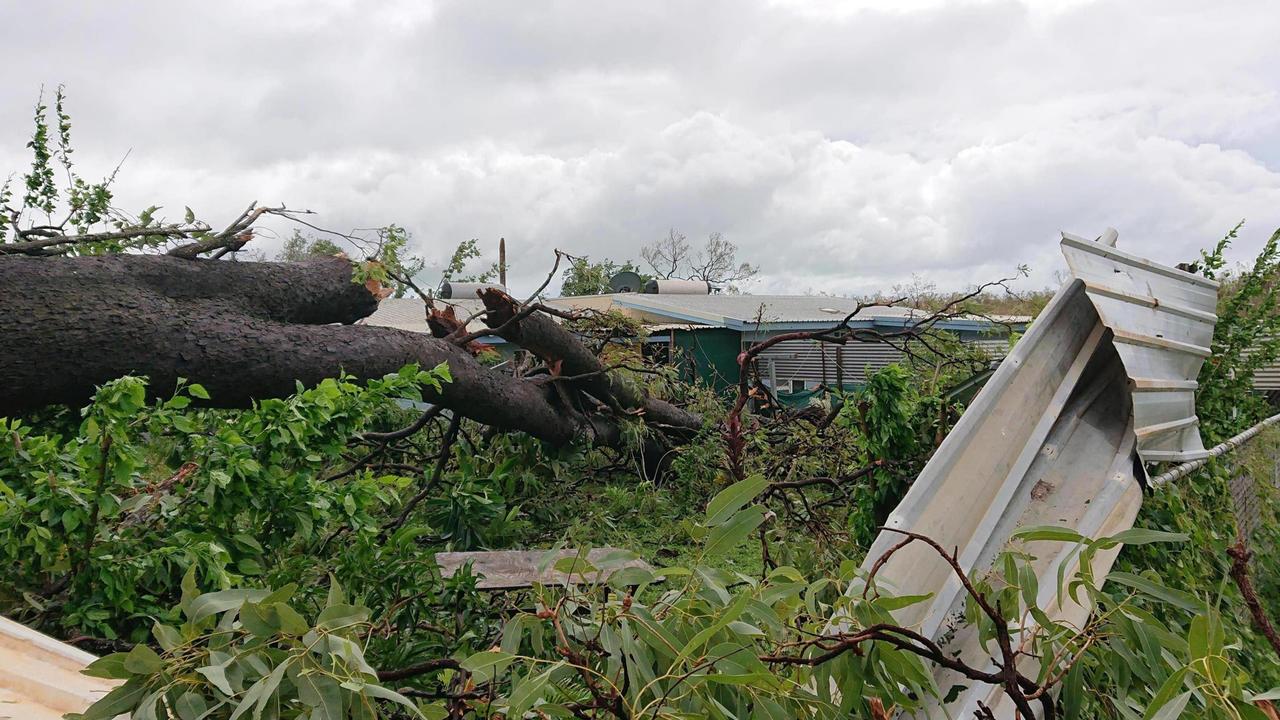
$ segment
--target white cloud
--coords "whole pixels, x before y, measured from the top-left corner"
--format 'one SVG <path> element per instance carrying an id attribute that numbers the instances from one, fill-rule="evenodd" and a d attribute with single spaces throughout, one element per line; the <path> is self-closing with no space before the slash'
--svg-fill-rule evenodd
<path id="1" fill-rule="evenodd" d="M 356 2 L 88 7 L 69 1 L 22 8 L 22 22 L 55 28 L 57 53 L 33 33 L 16 40 L 0 110 L 0 159 L 21 170 L 31 102 L 38 83 L 68 82 L 83 166 L 106 169 L 133 147 L 119 190 L 124 203 L 190 205 L 216 219 L 254 199 L 315 208 L 324 224 L 342 229 L 396 222 L 411 229 L 423 254 L 441 261 L 461 239 L 507 237 L 517 289 L 538 284 L 556 247 L 595 257 L 637 258 L 639 247 L 677 226 L 695 240 L 719 230 L 765 271 L 755 291 L 869 292 L 918 272 L 948 288 L 1005 275 L 1022 262 L 1033 266 L 1035 284 L 1049 283 L 1059 262 L 1053 238 L 1060 228 L 1088 235 L 1114 224 L 1124 247 L 1170 263 L 1191 258 L 1243 216 L 1251 220 L 1241 254 L 1280 222 L 1279 10 L 1269 3 L 1089 2 L 917 2 L 908 7 L 861 2 L 815 5 L 790 3 L 394 3 L 371 11 Z"/>

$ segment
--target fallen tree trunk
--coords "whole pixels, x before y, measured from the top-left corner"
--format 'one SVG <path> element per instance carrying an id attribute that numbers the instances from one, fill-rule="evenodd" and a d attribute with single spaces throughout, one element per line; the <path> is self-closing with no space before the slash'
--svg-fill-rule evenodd
<path id="1" fill-rule="evenodd" d="M 610 372 L 598 357 L 561 325 L 545 314 L 533 313 L 521 318 L 516 317 L 520 309 L 518 303 L 506 293 L 496 289 L 486 289 L 479 294 L 487 310 L 484 322 L 506 340 L 522 347 L 549 363 L 559 363 L 559 375 L 574 378 L 571 382 L 580 389 L 605 404 L 631 414 L 643 416 L 646 421 L 670 428 L 695 431 L 702 423 L 697 415 L 659 399 L 647 396 L 636 384 L 618 372 Z"/>
<path id="2" fill-rule="evenodd" d="M 349 325 L 376 310 L 378 300 L 367 288 L 352 281 L 351 263 L 335 257 L 296 263 L 249 263 L 186 259 L 154 254 L 69 258 L 0 256 L 0 416 L 20 413 L 50 404 L 83 404 L 99 384 L 124 375 L 147 375 L 153 393 L 169 393 L 180 377 L 205 385 L 217 407 L 245 407 L 254 399 L 291 395 L 298 382 L 308 386 L 343 372 L 360 379 L 378 378 L 411 362 L 427 367 L 447 361 L 454 380 L 437 393 L 427 390 L 427 397 L 467 417 L 499 429 L 523 431 L 557 445 L 581 438 L 600 445 L 615 445 L 620 437 L 613 417 L 572 408 L 552 386 L 491 371 L 452 343 L 423 334 L 378 327 Z M 699 419 L 691 415 L 683 419 L 697 426 Z"/>

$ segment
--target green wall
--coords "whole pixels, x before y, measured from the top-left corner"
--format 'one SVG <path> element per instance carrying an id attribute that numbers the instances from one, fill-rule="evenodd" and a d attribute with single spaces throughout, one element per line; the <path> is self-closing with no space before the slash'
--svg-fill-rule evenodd
<path id="1" fill-rule="evenodd" d="M 741 350 L 741 336 L 738 331 L 721 328 L 708 328 L 696 330 L 680 330 L 668 331 L 674 334 L 674 359 L 685 372 L 687 378 L 691 371 L 696 379 L 720 392 L 737 384 L 739 378 L 737 357 Z"/>

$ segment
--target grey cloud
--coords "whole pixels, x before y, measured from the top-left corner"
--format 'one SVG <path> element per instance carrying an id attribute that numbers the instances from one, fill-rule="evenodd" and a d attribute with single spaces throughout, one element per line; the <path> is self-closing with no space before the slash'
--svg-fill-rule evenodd
<path id="1" fill-rule="evenodd" d="M 676 225 L 696 240 L 720 230 L 765 270 L 756 291 L 874 292 L 917 272 L 953 288 L 1031 264 L 1034 284 L 1049 283 L 1058 264 L 1052 238 L 1059 228 L 1089 234 L 1115 224 L 1125 247 L 1167 261 L 1186 260 L 1244 216 L 1257 236 L 1280 224 L 1280 11 L 1268 2 L 1072 2 L 1053 12 L 1011 1 L 928 3 L 915 11 L 797 9 L 765 2 L 539 3 L 81 3 L 68 1 L 0 6 L 0 26 L 55 28 L 8 38 L 0 117 L 0 162 L 21 170 L 36 86 L 68 83 L 82 166 L 106 171 L 131 147 L 118 195 L 130 207 L 191 205 L 212 218 L 233 214 L 251 199 L 315 208 L 325 226 L 343 229 L 396 222 L 412 230 L 419 251 L 440 262 L 459 239 L 508 237 L 517 286 L 540 283 L 554 247 L 596 257 L 637 258 L 639 247 Z"/>

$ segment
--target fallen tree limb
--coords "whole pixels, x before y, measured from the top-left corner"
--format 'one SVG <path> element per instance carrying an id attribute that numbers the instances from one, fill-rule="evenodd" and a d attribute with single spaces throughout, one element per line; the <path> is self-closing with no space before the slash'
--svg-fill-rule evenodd
<path id="1" fill-rule="evenodd" d="M 1249 572 L 1249 564 L 1252 554 L 1248 549 L 1242 536 L 1234 546 L 1228 547 L 1226 551 L 1232 561 L 1229 574 L 1241 593 L 1256 628 L 1267 640 L 1280 659 L 1280 634 L 1272 623 L 1252 583 Z"/>
<path id="2" fill-rule="evenodd" d="M 559 375 L 576 377 L 572 384 L 603 403 L 629 413 L 642 415 L 646 421 L 674 429 L 695 432 L 701 428 L 701 417 L 662 400 L 650 397 L 621 373 L 609 371 L 601 360 L 567 329 L 544 313 L 525 313 L 513 298 L 498 289 L 486 289 L 480 293 L 487 311 L 484 322 L 502 338 L 530 351 L 548 363 L 559 363 Z"/>
<path id="3" fill-rule="evenodd" d="M 350 325 L 376 309 L 378 300 L 366 287 L 352 281 L 352 264 L 336 257 L 297 263 L 240 263 L 166 256 L 123 255 L 58 257 L 0 256 L 0 416 L 21 413 L 54 403 L 82 405 L 102 383 L 124 375 L 147 375 L 153 394 L 170 393 L 180 378 L 205 385 L 217 407 L 245 407 L 256 399 L 291 395 L 299 382 L 308 386 L 343 373 L 359 379 L 378 378 L 413 362 L 426 367 L 446 362 L 454 379 L 438 392 L 428 390 L 424 396 L 473 420 L 504 430 L 522 431 L 559 446 L 579 439 L 598 445 L 616 445 L 620 440 L 616 417 L 566 402 L 564 390 L 490 370 L 452 343 L 422 334 L 380 327 Z M 693 424 L 690 415 L 664 403 L 654 405 L 651 421 L 681 427 Z M 557 339 L 567 345 L 556 353 L 579 359 L 586 350 L 575 337 L 564 331 Z"/>

